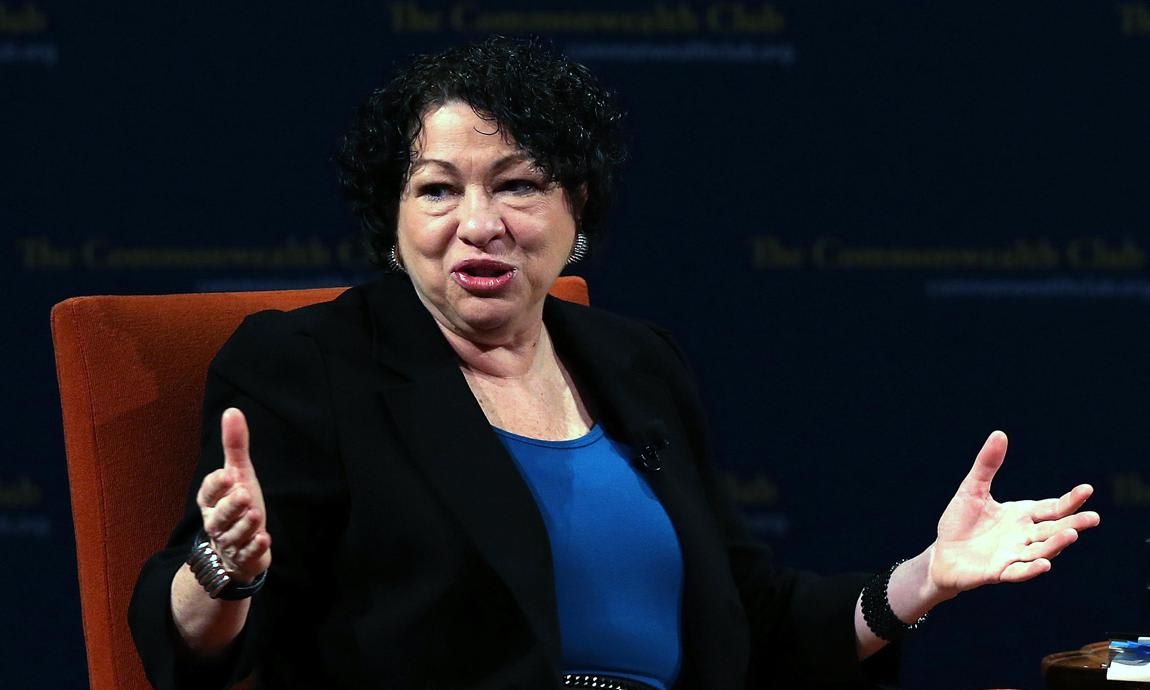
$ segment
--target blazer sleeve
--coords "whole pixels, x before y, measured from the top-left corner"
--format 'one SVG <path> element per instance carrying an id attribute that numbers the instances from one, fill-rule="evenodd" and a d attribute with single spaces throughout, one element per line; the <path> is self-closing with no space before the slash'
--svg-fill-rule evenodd
<path id="1" fill-rule="evenodd" d="M 206 381 L 201 456 L 188 492 L 185 515 L 172 533 L 166 548 L 147 561 L 138 579 L 129 611 L 129 623 L 149 680 L 159 690 L 229 687 L 249 674 L 259 656 L 270 649 L 281 659 L 298 659 L 301 666 L 313 652 L 319 614 L 314 603 L 324 600 L 315 591 L 327 578 L 325 552 L 345 515 L 345 485 L 334 446 L 329 387 L 322 357 L 298 314 L 264 312 L 248 317 L 212 361 Z M 252 461 L 265 499 L 273 559 L 264 588 L 254 596 L 244 630 L 229 653 L 208 663 L 190 658 L 175 628 L 170 607 L 171 580 L 183 563 L 203 522 L 194 497 L 205 475 L 223 465 L 220 425 L 221 412 L 233 406 L 242 410 L 249 424 Z"/>
<path id="2" fill-rule="evenodd" d="M 748 688 L 866 688 L 897 681 L 899 657 L 898 645 L 890 645 L 864 662 L 858 660 L 853 616 L 858 597 L 870 574 L 822 575 L 780 567 L 769 548 L 753 537 L 715 472 L 703 405 L 683 353 L 668 333 L 652 326 L 671 354 L 661 359 L 672 372 L 666 377 L 685 422 L 703 489 L 722 530 L 729 562 L 750 626 L 751 649 Z"/>

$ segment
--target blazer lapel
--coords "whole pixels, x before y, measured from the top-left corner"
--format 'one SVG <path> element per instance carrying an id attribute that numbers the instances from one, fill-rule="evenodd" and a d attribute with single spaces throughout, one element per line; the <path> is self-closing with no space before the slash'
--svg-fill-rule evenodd
<path id="1" fill-rule="evenodd" d="M 493 431 L 460 372 L 456 356 L 404 277 L 399 277 L 407 286 L 390 285 L 369 297 L 374 323 L 374 356 L 380 365 L 394 374 L 378 387 L 379 395 L 397 423 L 403 445 L 480 551 L 510 589 L 555 667 L 559 666 L 559 633 L 550 545 L 545 525 L 534 500 L 516 465 Z"/>

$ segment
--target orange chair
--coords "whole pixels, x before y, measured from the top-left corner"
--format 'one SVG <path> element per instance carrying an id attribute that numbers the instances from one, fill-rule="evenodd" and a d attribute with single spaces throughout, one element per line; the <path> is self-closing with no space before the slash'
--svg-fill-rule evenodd
<path id="1" fill-rule="evenodd" d="M 127 621 L 127 610 L 135 580 L 144 561 L 162 546 L 183 511 L 185 496 L 199 452 L 203 388 L 209 361 L 247 314 L 266 309 L 289 309 L 336 298 L 345 288 L 155 296 L 104 296 L 71 298 L 52 309 L 52 329 L 62 406 L 71 500 L 75 527 L 83 627 L 92 690 L 141 690 L 149 687 L 133 643 Z M 588 287 L 581 277 L 563 277 L 551 288 L 553 296 L 587 305 Z"/>

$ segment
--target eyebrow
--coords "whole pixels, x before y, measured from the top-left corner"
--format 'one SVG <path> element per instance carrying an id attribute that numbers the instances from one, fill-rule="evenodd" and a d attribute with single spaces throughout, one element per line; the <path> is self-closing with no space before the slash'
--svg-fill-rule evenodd
<path id="1" fill-rule="evenodd" d="M 448 172 L 454 174 L 458 174 L 458 169 L 452 162 L 443 160 L 428 158 L 420 158 L 411 166 L 410 175 L 414 175 L 425 167 L 430 166 L 434 166 L 442 168 Z M 530 158 L 522 152 L 505 156 L 494 162 L 491 167 L 491 172 L 497 174 L 517 164 L 525 162 L 530 163 Z"/>

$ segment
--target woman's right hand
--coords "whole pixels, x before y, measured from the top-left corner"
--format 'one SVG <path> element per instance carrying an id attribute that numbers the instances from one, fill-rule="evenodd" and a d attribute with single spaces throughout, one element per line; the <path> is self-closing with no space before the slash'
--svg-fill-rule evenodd
<path id="1" fill-rule="evenodd" d="M 242 411 L 231 407 L 222 414 L 221 423 L 224 466 L 206 475 L 195 498 L 201 511 L 205 531 L 233 579 L 245 584 L 251 582 L 271 565 L 271 536 L 266 530 L 266 511 L 262 494 L 249 453 L 249 431 Z"/>

